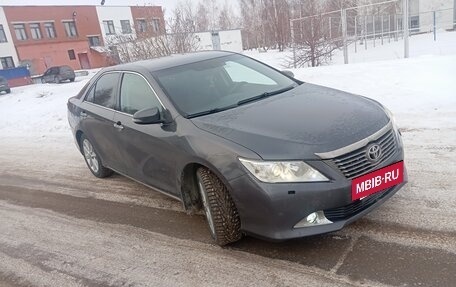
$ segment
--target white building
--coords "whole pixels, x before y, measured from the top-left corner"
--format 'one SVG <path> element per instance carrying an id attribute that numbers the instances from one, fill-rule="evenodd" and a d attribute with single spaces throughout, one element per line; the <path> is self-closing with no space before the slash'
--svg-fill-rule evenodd
<path id="1" fill-rule="evenodd" d="M 14 44 L 12 40 L 12 37 L 3 8 L 0 6 L 0 69 L 4 69 L 16 67 L 19 63 L 18 58 Z"/>
<path id="2" fill-rule="evenodd" d="M 222 50 L 236 52 L 242 52 L 242 38 L 240 29 L 235 29 L 231 30 L 211 31 L 205 32 L 201 32 L 195 33 L 195 37 L 197 37 L 199 44 L 198 50 Z"/>
<path id="3" fill-rule="evenodd" d="M 126 6 L 96 6 L 97 13 L 100 24 L 104 42 L 107 46 L 111 45 L 119 41 L 119 37 L 124 38 L 133 37 L 135 36 L 134 23 L 130 7 Z"/>
<path id="4" fill-rule="evenodd" d="M 419 32 L 428 32 L 433 30 L 434 24 L 434 12 L 435 10 L 436 29 L 452 29 L 454 25 L 455 0 L 409 0 L 410 12 L 410 27 L 411 29 L 419 27 Z"/>

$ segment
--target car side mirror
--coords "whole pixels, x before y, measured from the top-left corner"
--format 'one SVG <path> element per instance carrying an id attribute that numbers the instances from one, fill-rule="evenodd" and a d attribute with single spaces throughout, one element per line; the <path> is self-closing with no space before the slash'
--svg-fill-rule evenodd
<path id="1" fill-rule="evenodd" d="M 133 116 L 133 122 L 137 124 L 152 124 L 163 123 L 159 109 L 156 107 L 152 107 L 154 108 L 149 108 L 137 111 Z"/>
<path id="2" fill-rule="evenodd" d="M 294 73 L 292 71 L 286 70 L 282 70 L 281 72 L 287 76 L 293 78 L 294 78 Z"/>

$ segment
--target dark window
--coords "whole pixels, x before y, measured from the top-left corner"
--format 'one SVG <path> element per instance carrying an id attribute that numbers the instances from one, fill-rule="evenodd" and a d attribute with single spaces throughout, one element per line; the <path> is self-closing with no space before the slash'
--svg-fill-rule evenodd
<path id="1" fill-rule="evenodd" d="M 26 40 L 27 38 L 27 34 L 25 29 L 25 25 L 23 24 L 14 24 L 13 26 L 14 28 L 17 40 Z"/>
<path id="2" fill-rule="evenodd" d="M 35 40 L 43 38 L 42 37 L 40 24 L 38 23 L 32 23 L 30 24 L 29 24 L 31 32 L 31 35 L 32 39 L 36 39 Z"/>
<path id="3" fill-rule="evenodd" d="M 90 47 L 95 46 L 100 46 L 100 40 L 98 36 L 89 36 L 88 39 Z"/>
<path id="4" fill-rule="evenodd" d="M 130 26 L 130 21 L 128 20 L 121 20 L 120 23 L 121 21 L 122 33 L 124 34 L 128 34 L 132 32 L 131 25 Z"/>
<path id="5" fill-rule="evenodd" d="M 0 24 L 0 43 L 3 42 L 7 42 L 7 40 L 6 35 L 4 30 L 3 25 Z"/>
<path id="6" fill-rule="evenodd" d="M 68 50 L 69 59 L 71 60 L 75 60 L 76 58 L 74 50 L 72 49 L 73 50 Z"/>
<path id="7" fill-rule="evenodd" d="M 56 34 L 54 24 L 53 22 L 46 22 L 45 24 L 44 22 L 44 27 L 46 35 L 49 38 L 56 38 Z"/>
<path id="8" fill-rule="evenodd" d="M 75 21 L 67 21 L 63 22 L 65 29 L 67 37 L 77 37 L 78 35 L 76 26 Z"/>
<path id="9" fill-rule="evenodd" d="M 418 32 L 419 30 L 420 25 L 419 20 L 419 16 L 411 16 L 410 21 L 410 28 L 412 31 L 413 32 Z"/>
<path id="10" fill-rule="evenodd" d="M 15 67 L 14 64 L 13 59 L 10 55 L 10 57 L 1 57 L 0 59 L 3 69 L 13 68 Z"/>
<path id="11" fill-rule="evenodd" d="M 146 20 L 142 19 L 137 19 L 137 26 L 138 32 L 143 33 L 144 31 L 145 33 L 147 29 L 147 25 Z"/>
<path id="12" fill-rule="evenodd" d="M 120 94 L 120 109 L 121 111 L 129 114 L 133 114 L 139 110 L 148 108 L 158 107 L 161 111 L 162 107 L 156 95 L 149 85 L 147 81 L 141 76 L 136 74 L 125 73 L 123 77 Z"/>
<path id="13" fill-rule="evenodd" d="M 151 23 L 152 29 L 155 32 L 159 32 L 160 30 L 160 23 L 159 19 L 152 19 Z"/>
<path id="14" fill-rule="evenodd" d="M 114 109 L 116 106 L 116 89 L 119 78 L 119 73 L 109 73 L 100 77 L 95 86 L 93 103 L 109 108 Z"/>
<path id="15" fill-rule="evenodd" d="M 108 21 L 103 21 L 103 24 L 105 32 L 106 35 L 110 35 L 115 34 L 115 29 L 114 24 L 112 20 L 106 20 Z"/>

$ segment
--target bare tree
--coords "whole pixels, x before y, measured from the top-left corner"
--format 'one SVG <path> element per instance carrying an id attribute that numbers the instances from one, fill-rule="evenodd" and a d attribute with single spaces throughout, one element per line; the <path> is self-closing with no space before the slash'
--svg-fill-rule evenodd
<path id="1" fill-rule="evenodd" d="M 293 33 L 295 35 L 294 44 L 296 45 L 295 58 L 289 59 L 288 63 L 290 66 L 294 64 L 299 67 L 306 66 L 310 66 L 315 67 L 329 62 L 334 51 L 340 48 L 341 44 L 340 40 L 329 39 L 328 15 L 324 12 L 329 12 L 331 8 L 328 1 L 312 0 L 307 0 L 302 2 L 300 6 L 302 10 L 303 19 L 294 22 Z"/>
<path id="2" fill-rule="evenodd" d="M 197 11 L 195 16 L 195 20 L 196 30 L 199 32 L 204 31 L 208 31 L 209 29 L 209 11 L 203 3 L 204 2 L 199 2 L 197 7 Z"/>

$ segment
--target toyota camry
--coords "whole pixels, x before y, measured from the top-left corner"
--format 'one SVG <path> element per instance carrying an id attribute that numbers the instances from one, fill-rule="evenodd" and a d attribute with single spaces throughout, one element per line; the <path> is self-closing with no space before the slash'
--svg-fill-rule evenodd
<path id="1" fill-rule="evenodd" d="M 210 233 L 217 244 L 222 245 L 237 241 L 245 234 L 272 240 L 284 240 L 336 231 L 378 207 L 400 189 L 408 181 L 403 159 L 403 146 L 400 133 L 389 110 L 375 100 L 345 92 L 296 80 L 290 71 L 280 71 L 241 54 L 219 51 L 206 51 L 135 62 L 102 69 L 85 86 L 78 95 L 68 100 L 68 116 L 76 144 L 92 174 L 100 178 L 108 177 L 115 171 L 180 201 L 189 213 L 202 210 L 207 221 Z"/>

